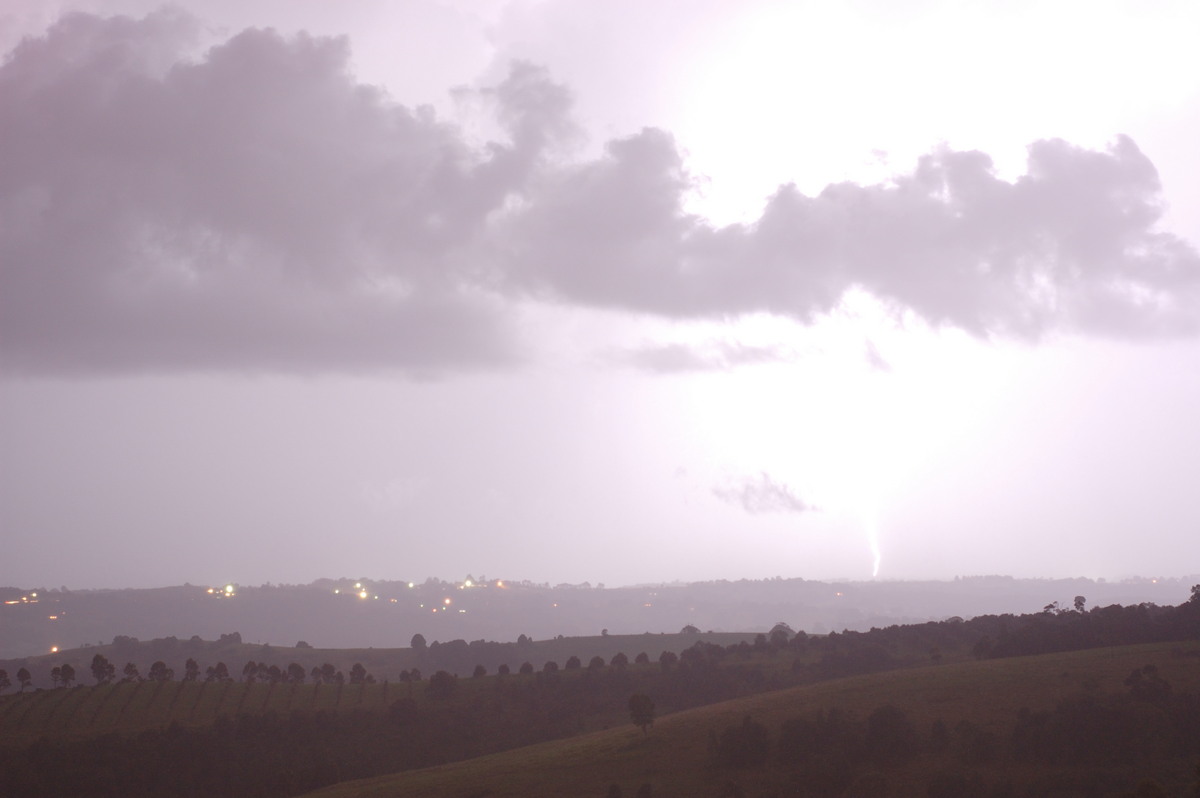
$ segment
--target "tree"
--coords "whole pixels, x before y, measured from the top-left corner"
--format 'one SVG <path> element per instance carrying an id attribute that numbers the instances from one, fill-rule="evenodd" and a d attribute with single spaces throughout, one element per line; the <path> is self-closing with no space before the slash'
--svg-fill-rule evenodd
<path id="1" fill-rule="evenodd" d="M 485 667 L 481 664 L 477 664 L 474 669 L 473 674 L 473 678 L 477 679 L 486 676 L 487 671 Z"/>
<path id="2" fill-rule="evenodd" d="M 306 675 L 304 667 L 294 662 L 287 665 L 287 677 L 288 681 L 294 684 L 302 684 L 305 680 Z"/>
<path id="3" fill-rule="evenodd" d="M 133 662 L 128 662 L 123 669 L 123 682 L 141 681 L 141 677 L 137 667 Z"/>
<path id="4" fill-rule="evenodd" d="M 631 720 L 635 726 L 639 726 L 645 736 L 648 727 L 653 725 L 655 717 L 655 705 L 652 699 L 644 694 L 639 693 L 631 696 L 628 702 Z"/>
<path id="5" fill-rule="evenodd" d="M 323 683 L 333 683 L 337 672 L 335 667 L 329 663 L 324 663 L 320 668 L 320 678 Z"/>
<path id="6" fill-rule="evenodd" d="M 22 692 L 31 685 L 32 678 L 28 668 L 22 667 L 16 672 L 16 677 L 20 686 L 19 691 Z"/>
<path id="7" fill-rule="evenodd" d="M 510 667 L 506 662 L 498 666 L 497 672 L 499 676 L 509 676 L 511 671 Z"/>
<path id="8" fill-rule="evenodd" d="M 619 652 L 611 658 L 609 665 L 616 670 L 624 670 L 628 665 L 628 657 L 623 652 Z"/>
<path id="9" fill-rule="evenodd" d="M 206 681 L 211 681 L 224 682 L 232 680 L 225 662 L 218 662 L 216 666 L 209 666 L 206 670 Z"/>
<path id="10" fill-rule="evenodd" d="M 700 634 L 700 630 L 692 624 L 687 624 L 681 629 L 680 634 L 683 635 L 696 635 Z"/>
<path id="11" fill-rule="evenodd" d="M 360 663 L 355 662 L 353 665 L 350 672 L 350 678 L 349 680 L 351 684 L 363 684 L 366 679 L 366 672 L 364 666 Z"/>
<path id="12" fill-rule="evenodd" d="M 590 659 L 588 666 L 588 670 L 601 670 L 605 667 L 605 663 L 603 657 L 596 655 Z"/>
<path id="13" fill-rule="evenodd" d="M 0 669 L 0 692 L 2 692 L 11 686 L 11 681 L 6 669 Z"/>
<path id="14" fill-rule="evenodd" d="M 199 666 L 197 662 L 194 658 L 188 658 L 185 664 L 185 671 L 183 679 L 185 681 L 196 681 L 199 675 Z"/>
<path id="15" fill-rule="evenodd" d="M 1076 612 L 1081 613 L 1085 612 L 1086 602 L 1086 597 L 1079 595 L 1074 597 L 1074 608 Z"/>
<path id="16" fill-rule="evenodd" d="M 573 655 L 568 658 L 564 666 L 566 670 L 577 670 L 581 668 L 582 664 L 580 659 L 577 655 Z"/>
<path id="17" fill-rule="evenodd" d="M 530 662 L 526 661 L 520 666 L 519 671 L 520 674 L 532 674 L 534 670 L 534 666 Z"/>
<path id="18" fill-rule="evenodd" d="M 112 681 L 115 677 L 115 666 L 110 663 L 102 654 L 98 653 L 94 655 L 90 668 L 93 677 L 98 684 L 106 684 Z"/>
<path id="19" fill-rule="evenodd" d="M 670 651 L 664 651 L 660 654 L 659 661 L 660 666 L 663 671 L 669 671 L 678 661 L 678 655 Z"/>
<path id="20" fill-rule="evenodd" d="M 430 677 L 427 688 L 428 692 L 436 698 L 443 699 L 449 698 L 457 688 L 457 677 L 444 670 L 439 670 Z"/>
<path id="21" fill-rule="evenodd" d="M 61 678 L 61 667 L 56 666 L 52 668 L 50 673 L 52 682 L 52 686 L 56 688 Z"/>
<path id="22" fill-rule="evenodd" d="M 159 660 L 154 662 L 151 666 L 148 675 L 149 680 L 154 681 L 169 681 L 174 677 L 173 669 L 167 667 L 163 661 Z"/>
<path id="23" fill-rule="evenodd" d="M 250 660 L 244 665 L 242 673 L 243 679 L 245 682 L 250 683 L 254 682 L 259 672 L 260 666 L 257 662 Z"/>
<path id="24" fill-rule="evenodd" d="M 61 666 L 60 675 L 61 681 L 64 687 L 70 687 L 73 682 L 75 681 L 76 675 L 75 669 L 69 664 L 65 664 Z"/>
<path id="25" fill-rule="evenodd" d="M 645 665 L 650 662 L 648 654 L 645 652 L 640 652 L 635 659 L 635 663 L 639 665 Z"/>
<path id="26" fill-rule="evenodd" d="M 415 633 L 411 639 L 410 643 L 410 647 L 415 650 L 419 650 L 424 651 L 427 647 L 427 642 L 424 636 L 419 633 Z"/>

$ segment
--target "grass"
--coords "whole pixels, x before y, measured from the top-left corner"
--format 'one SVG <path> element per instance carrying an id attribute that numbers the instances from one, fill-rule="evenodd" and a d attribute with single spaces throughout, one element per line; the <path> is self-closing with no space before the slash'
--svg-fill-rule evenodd
<path id="1" fill-rule="evenodd" d="M 1102 649 L 1041 656 L 932 666 L 844 679 L 743 698 L 662 717 L 645 737 L 632 726 L 594 733 L 432 768 L 335 785 L 310 794 L 308 798 L 434 798 L 487 795 L 491 798 L 574 795 L 604 796 L 610 784 L 618 784 L 626 795 L 632 795 L 643 782 L 652 784 L 654 797 L 712 795 L 730 774 L 714 772 L 707 762 L 709 733 L 737 723 L 747 714 L 776 733 L 783 720 L 835 707 L 864 719 L 877 706 L 890 703 L 906 711 L 923 735 L 938 718 L 952 725 L 962 718 L 1000 734 L 1007 734 L 1020 707 L 1048 708 L 1064 697 L 1090 687 L 1115 692 L 1132 669 L 1152 662 L 1178 691 L 1200 689 L 1200 672 L 1193 657 L 1173 656 L 1173 650 L 1199 647 L 1174 643 Z M 787 793 L 791 776 L 780 767 L 732 773 L 749 794 Z M 923 757 L 891 774 L 893 796 L 923 795 L 934 763 Z"/>

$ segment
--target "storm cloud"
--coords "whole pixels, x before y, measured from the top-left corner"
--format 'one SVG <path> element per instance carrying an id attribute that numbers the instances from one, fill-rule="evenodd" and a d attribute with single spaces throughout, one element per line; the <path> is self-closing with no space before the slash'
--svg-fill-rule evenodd
<path id="1" fill-rule="evenodd" d="M 571 93 L 538 67 L 516 62 L 499 84 L 470 89 L 491 111 L 503 139 L 479 145 L 427 108 L 410 108 L 351 76 L 348 41 L 249 29 L 195 56 L 199 22 L 177 12 L 160 12 L 139 20 L 72 14 L 11 52 L 0 71 L 0 360 L 5 369 L 41 372 L 201 370 L 342 371 L 377 367 L 435 371 L 510 362 L 521 357 L 518 304 L 532 300 L 686 319 L 717 319 L 764 312 L 809 322 L 838 307 L 849 291 L 864 290 L 897 312 L 978 334 L 1035 338 L 1054 330 L 1137 337 L 1194 334 L 1200 297 L 1200 258 L 1188 243 L 1157 228 L 1162 211 L 1157 171 L 1130 138 L 1120 138 L 1102 153 L 1052 139 L 1029 145 L 1027 173 L 1012 181 L 999 177 L 986 153 L 941 148 L 921 158 L 912 171 L 876 185 L 835 184 L 810 197 L 789 184 L 779 188 L 753 223 L 719 226 L 684 210 L 696 183 L 673 136 L 655 128 L 606 142 L 597 158 L 569 157 Z M 697 367 L 664 350 L 642 366 L 666 370 Z"/>

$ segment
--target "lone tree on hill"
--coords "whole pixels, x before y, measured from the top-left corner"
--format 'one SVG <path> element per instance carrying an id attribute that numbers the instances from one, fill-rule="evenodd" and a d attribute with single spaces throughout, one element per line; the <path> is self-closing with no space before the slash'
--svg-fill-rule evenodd
<path id="1" fill-rule="evenodd" d="M 70 687 L 76 676 L 75 669 L 69 664 L 65 664 L 61 666 L 60 673 L 61 682 L 64 687 Z"/>
<path id="2" fill-rule="evenodd" d="M 22 692 L 31 685 L 32 678 L 28 668 L 22 667 L 16 672 L 16 677 L 20 686 L 19 691 Z"/>
<path id="3" fill-rule="evenodd" d="M 112 681 L 115 676 L 115 666 L 111 664 L 107 658 L 101 654 L 98 653 L 94 655 L 90 668 L 93 677 L 98 684 L 106 684 Z"/>
<path id="4" fill-rule="evenodd" d="M 425 650 L 427 646 L 427 642 L 424 636 L 419 633 L 415 633 L 411 639 L 410 643 L 410 647 L 415 650 Z"/>
<path id="5" fill-rule="evenodd" d="M 640 728 L 645 736 L 648 727 L 652 726 L 655 718 L 655 704 L 647 695 L 639 693 L 631 696 L 628 703 L 632 723 Z"/>

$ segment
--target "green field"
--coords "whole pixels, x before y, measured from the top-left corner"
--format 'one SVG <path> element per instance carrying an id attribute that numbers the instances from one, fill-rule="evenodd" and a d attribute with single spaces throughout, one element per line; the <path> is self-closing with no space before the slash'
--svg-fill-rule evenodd
<path id="1" fill-rule="evenodd" d="M 786 768 L 766 767 L 726 773 L 713 769 L 709 757 L 710 732 L 736 724 L 748 715 L 775 732 L 787 718 L 815 715 L 821 709 L 838 708 L 861 718 L 883 703 L 905 710 L 922 732 L 940 719 L 952 725 L 964 719 L 1001 735 L 1007 731 L 1020 708 L 1047 709 L 1063 698 L 1084 691 L 1119 691 L 1131 670 L 1153 663 L 1176 690 L 1200 691 L 1199 645 L 1172 643 L 1100 649 L 1032 657 L 958 663 L 849 678 L 748 697 L 661 717 L 645 737 L 631 725 L 418 771 L 336 785 L 310 794 L 311 798 L 489 796 L 496 798 L 543 796 L 604 796 L 614 783 L 629 797 L 643 784 L 651 784 L 654 797 L 717 795 L 724 781 L 735 781 L 746 795 L 792 795 L 792 777 Z M 930 775 L 947 764 L 939 758 L 925 755 L 887 774 L 888 796 L 925 796 Z M 985 780 L 1033 778 L 1010 762 L 979 769 Z"/>

